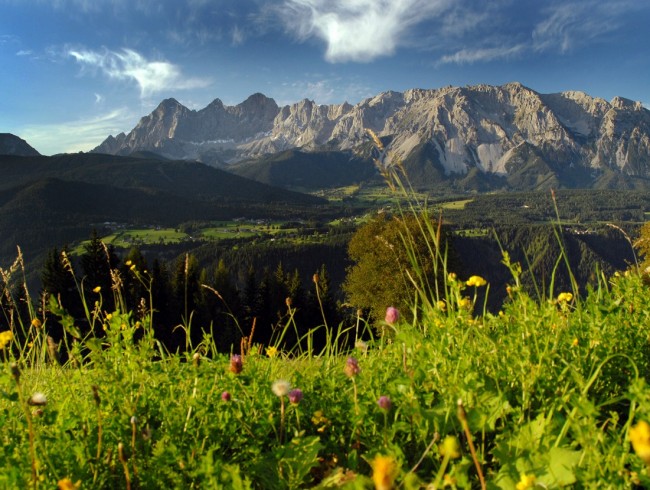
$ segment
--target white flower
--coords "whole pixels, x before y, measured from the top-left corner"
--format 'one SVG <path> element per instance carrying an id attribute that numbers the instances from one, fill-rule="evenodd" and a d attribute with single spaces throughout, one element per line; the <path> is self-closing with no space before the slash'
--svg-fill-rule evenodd
<path id="1" fill-rule="evenodd" d="M 285 380 L 276 380 L 272 385 L 272 390 L 275 395 L 279 397 L 285 396 L 290 392 L 291 386 L 289 382 Z"/>

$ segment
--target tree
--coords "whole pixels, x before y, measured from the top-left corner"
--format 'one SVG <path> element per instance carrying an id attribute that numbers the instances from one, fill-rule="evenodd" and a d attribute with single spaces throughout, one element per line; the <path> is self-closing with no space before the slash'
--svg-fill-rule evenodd
<path id="1" fill-rule="evenodd" d="M 447 270 L 454 271 L 458 264 L 449 246 L 449 241 L 446 229 L 423 214 L 418 216 L 388 216 L 384 213 L 380 213 L 355 233 L 350 242 L 348 249 L 349 256 L 354 263 L 349 269 L 343 288 L 346 294 L 348 303 L 368 311 L 374 320 L 382 319 L 388 306 L 398 307 L 408 319 L 416 293 L 416 283 L 421 292 L 434 301 L 445 296 L 442 287 Z"/>

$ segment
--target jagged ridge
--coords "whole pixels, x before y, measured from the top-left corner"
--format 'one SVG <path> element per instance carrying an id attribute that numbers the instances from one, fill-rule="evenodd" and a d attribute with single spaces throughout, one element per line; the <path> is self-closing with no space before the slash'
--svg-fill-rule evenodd
<path id="1" fill-rule="evenodd" d="M 518 83 L 511 83 L 501 86 L 483 85 L 434 89 L 414 89 L 403 92 L 385 92 L 356 104 L 320 105 L 307 99 L 279 108 L 273 99 L 257 93 L 236 106 L 226 106 L 218 99 L 200 111 L 189 110 L 174 99 L 165 100 L 127 135 L 111 136 L 93 151 L 126 155 L 136 150 L 154 151 L 166 157 L 194 159 L 208 163 L 230 163 L 296 148 L 306 152 L 324 148 L 339 151 L 358 151 L 368 140 L 367 129 L 371 129 L 388 142 L 394 154 L 405 160 L 426 146 L 428 158 L 447 175 L 465 175 L 475 169 L 483 174 L 508 177 L 521 172 L 534 172 L 536 168 L 558 175 L 569 172 L 576 181 L 595 179 L 604 172 L 615 172 L 627 176 L 650 177 L 650 112 L 640 104 L 617 96 L 610 102 L 575 91 L 552 94 L 540 94 Z"/>

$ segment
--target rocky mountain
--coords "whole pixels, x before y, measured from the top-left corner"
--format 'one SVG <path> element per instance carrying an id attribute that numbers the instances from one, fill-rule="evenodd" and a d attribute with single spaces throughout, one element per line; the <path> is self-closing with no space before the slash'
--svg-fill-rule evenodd
<path id="1" fill-rule="evenodd" d="M 0 155 L 34 156 L 40 155 L 40 153 L 32 147 L 24 140 L 10 133 L 0 133 Z"/>
<path id="2" fill-rule="evenodd" d="M 200 111 L 190 110 L 173 99 L 165 100 L 127 135 L 111 136 L 93 151 L 125 155 L 135 151 L 152 151 L 167 157 L 193 159 L 213 164 L 230 164 L 292 149 L 303 151 L 342 151 L 368 157 L 368 129 L 373 130 L 388 145 L 392 154 L 409 164 L 409 169 L 423 179 L 415 184 L 427 185 L 448 178 L 495 181 L 512 188 L 535 188 L 547 185 L 586 187 L 615 181 L 631 187 L 630 179 L 650 179 L 650 112 L 640 103 L 617 97 L 610 102 L 575 91 L 552 94 L 541 94 L 518 83 L 511 83 L 501 86 L 483 85 L 382 93 L 356 104 L 322 105 L 306 100 L 282 107 L 262 94 L 255 94 L 239 105 L 226 107 L 218 99 Z"/>

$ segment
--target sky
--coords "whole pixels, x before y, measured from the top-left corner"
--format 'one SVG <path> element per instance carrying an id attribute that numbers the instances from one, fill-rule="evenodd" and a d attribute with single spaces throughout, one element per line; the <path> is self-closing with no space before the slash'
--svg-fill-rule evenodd
<path id="1" fill-rule="evenodd" d="M 164 99 L 172 97 L 189 108 L 199 110 L 218 97 L 225 105 L 236 105 L 259 91 L 284 106 L 307 98 L 321 104 L 355 103 L 384 91 L 484 84 L 499 85 L 516 81 L 542 94 L 576 90 L 609 100 L 618 95 L 650 105 L 650 0 L 0 0 L 0 133 L 15 133 L 44 155 L 91 150 L 111 134 L 127 133 Z"/>

